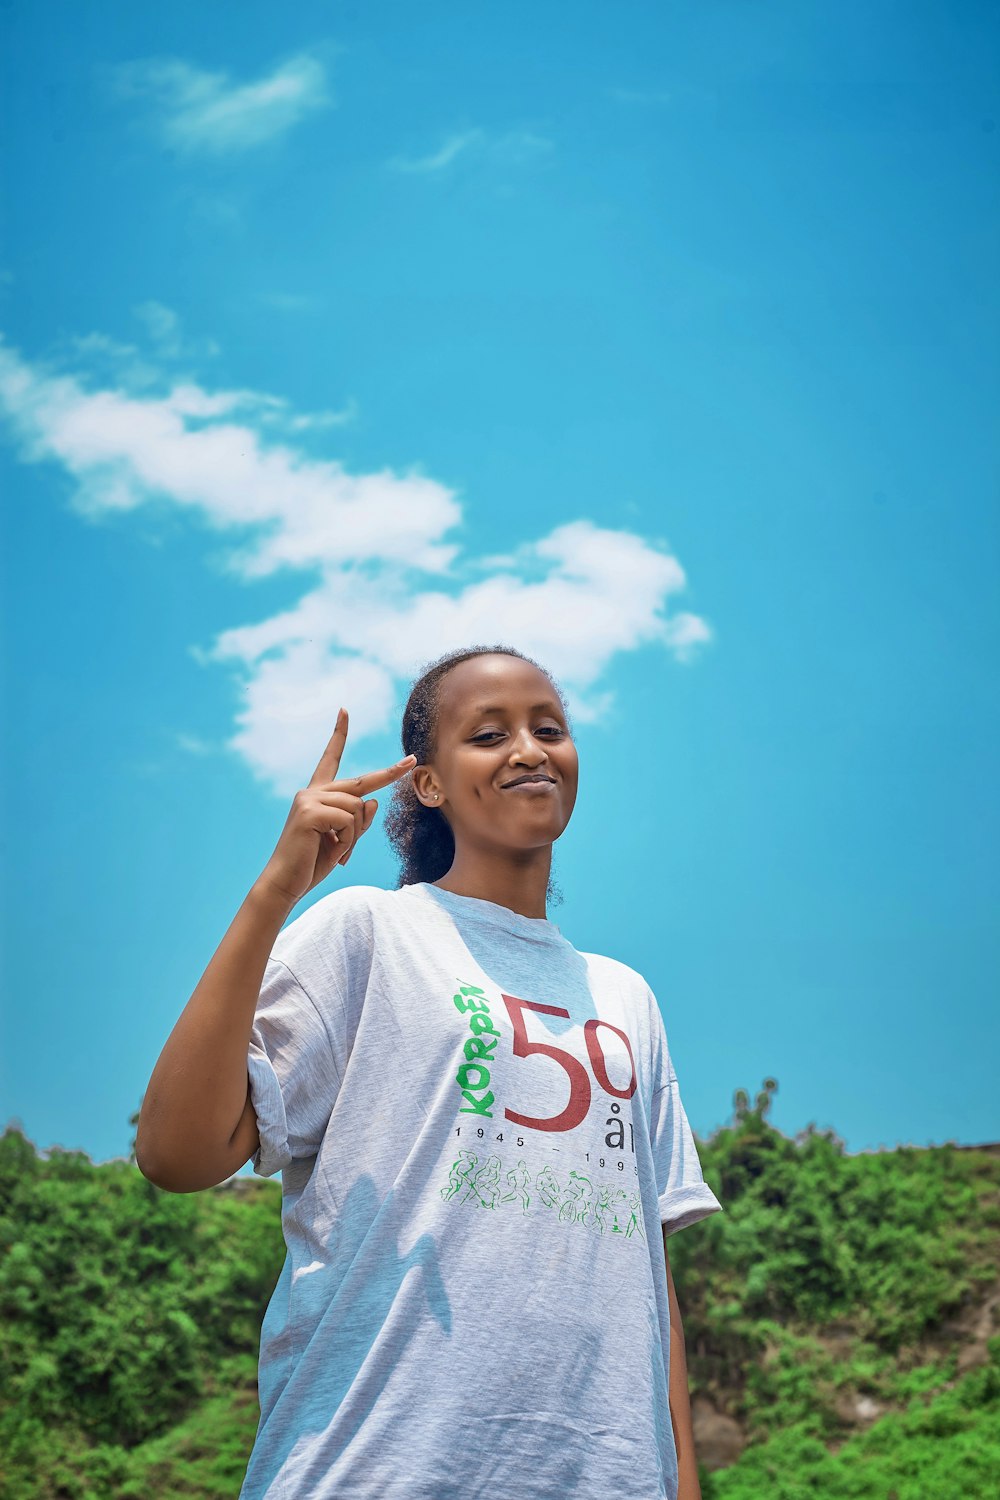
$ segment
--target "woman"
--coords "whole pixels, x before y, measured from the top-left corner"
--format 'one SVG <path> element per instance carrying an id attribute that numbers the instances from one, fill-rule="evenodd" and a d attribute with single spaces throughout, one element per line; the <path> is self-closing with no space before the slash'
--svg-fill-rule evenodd
<path id="1" fill-rule="evenodd" d="M 166 1190 L 189 1192 L 220 1182 L 252 1158 L 259 1175 L 282 1174 L 286 1261 L 262 1325 L 259 1424 L 242 1500 L 477 1500 L 696 1499 L 699 1495 L 681 1324 L 665 1236 L 722 1208 L 703 1179 L 656 1003 L 642 977 L 619 961 L 577 951 L 545 916 L 553 844 L 567 826 L 577 795 L 578 763 L 565 704 L 552 678 L 520 652 L 501 646 L 450 653 L 414 684 L 403 718 L 404 759 L 383 771 L 337 780 L 349 722 L 344 710 L 308 787 L 297 793 L 279 842 L 215 954 L 158 1060 L 141 1111 L 135 1154 L 146 1177 Z M 283 928 L 294 904 L 349 858 L 377 811 L 373 792 L 395 783 L 387 831 L 404 864 L 399 888 L 340 887 Z"/>

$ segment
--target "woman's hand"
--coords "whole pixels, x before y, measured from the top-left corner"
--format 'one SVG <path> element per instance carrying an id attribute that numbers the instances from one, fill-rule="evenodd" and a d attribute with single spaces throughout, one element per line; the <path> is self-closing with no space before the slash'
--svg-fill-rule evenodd
<path id="1" fill-rule="evenodd" d="M 336 779 L 347 737 L 348 713 L 342 707 L 338 714 L 335 730 L 307 787 L 296 793 L 283 831 L 258 883 L 270 886 L 294 904 L 329 875 L 335 865 L 346 864 L 359 839 L 370 828 L 378 805 L 375 800 L 364 800 L 370 792 L 389 786 L 413 767 L 417 758 L 411 754 L 391 767 L 342 780 Z"/>

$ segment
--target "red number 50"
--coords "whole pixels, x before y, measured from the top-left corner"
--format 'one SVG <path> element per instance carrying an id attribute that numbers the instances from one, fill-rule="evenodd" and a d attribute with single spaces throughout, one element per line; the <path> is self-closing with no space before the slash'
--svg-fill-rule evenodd
<path id="1" fill-rule="evenodd" d="M 528 1010 L 569 1019 L 569 1013 L 566 1009 L 530 1002 L 505 994 L 501 994 L 514 1029 L 513 1052 L 518 1058 L 540 1053 L 551 1058 L 567 1073 L 570 1085 L 569 1100 L 565 1109 L 558 1115 L 546 1118 L 534 1118 L 505 1109 L 505 1117 L 516 1124 L 543 1131 L 566 1131 L 574 1128 L 585 1118 L 591 1103 L 591 1083 L 585 1067 L 575 1056 L 551 1044 L 530 1041 L 527 1034 L 523 1012 Z M 595 1076 L 605 1092 L 620 1098 L 630 1098 L 635 1091 L 637 1082 L 634 1058 L 629 1039 L 625 1032 L 609 1022 L 592 1017 L 585 1024 L 584 1030 L 588 1053 Z M 630 1084 L 626 1089 L 614 1088 L 608 1077 L 606 1060 L 596 1032 L 603 1025 L 623 1040 L 628 1051 L 632 1072 Z"/>

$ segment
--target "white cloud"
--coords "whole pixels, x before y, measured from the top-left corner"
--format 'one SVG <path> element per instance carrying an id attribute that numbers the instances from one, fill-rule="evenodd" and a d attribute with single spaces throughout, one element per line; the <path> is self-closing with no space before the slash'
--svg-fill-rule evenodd
<path id="1" fill-rule="evenodd" d="M 459 508 L 450 490 L 415 473 L 399 478 L 389 470 L 353 476 L 334 461 L 317 462 L 280 443 L 269 444 L 248 419 L 208 422 L 213 417 L 232 417 L 234 410 L 277 399 L 245 392 L 209 393 L 187 384 L 155 397 L 108 389 L 89 391 L 77 377 L 41 375 L 12 352 L 0 349 L 0 397 L 21 436 L 28 457 L 57 459 L 77 481 L 77 505 L 84 513 L 133 509 L 157 497 L 189 508 L 214 528 L 253 527 L 255 537 L 231 557 L 232 569 L 247 578 L 263 576 L 285 566 L 310 567 L 389 559 L 435 572 L 447 566 L 455 550 L 438 540 L 459 518 Z"/>
<path id="2" fill-rule="evenodd" d="M 286 60 L 268 75 L 249 83 L 234 83 L 226 72 L 208 72 L 177 58 L 140 60 L 125 65 L 116 71 L 117 90 L 122 97 L 145 99 L 152 107 L 157 125 L 166 141 L 181 150 L 221 155 L 252 148 L 285 134 L 309 114 L 330 105 L 325 68 L 318 58 L 304 53 Z"/>
<path id="3" fill-rule="evenodd" d="M 107 335 L 95 332 L 85 335 L 75 335 L 71 337 L 70 343 L 75 355 L 84 360 L 107 357 L 119 361 L 134 358 L 138 353 L 136 345 L 126 344 Z"/>
<path id="4" fill-rule="evenodd" d="M 147 331 L 154 348 L 149 353 L 98 332 L 67 339 L 62 364 L 69 359 L 76 368 L 83 362 L 93 377 L 101 373 L 116 386 L 120 394 L 149 394 L 153 387 L 164 386 L 164 363 L 190 363 L 219 354 L 219 346 L 211 339 L 194 339 L 182 334 L 180 320 L 175 311 L 158 302 L 148 300 L 132 310 Z M 210 418 L 242 410 L 253 411 L 255 422 L 293 434 L 348 425 L 358 418 L 358 402 L 351 396 L 342 408 L 313 412 L 294 412 L 286 398 L 249 390 L 206 392 L 194 382 L 178 375 L 163 399 L 166 408 L 185 418 Z"/>
<path id="5" fill-rule="evenodd" d="M 517 163 L 524 162 L 547 155 L 554 149 L 554 142 L 547 138 L 527 130 L 511 131 L 498 137 L 493 144 L 492 150 L 497 159 L 504 162 Z"/>
<path id="6" fill-rule="evenodd" d="M 161 379 L 160 370 L 150 362 L 135 344 L 126 343 L 99 332 L 92 332 L 85 335 L 73 335 L 66 339 L 64 361 L 74 368 L 83 363 L 94 373 L 104 372 L 107 378 L 136 391 L 155 386 Z"/>
<path id="7" fill-rule="evenodd" d="M 650 643 L 685 661 L 712 635 L 704 619 L 666 608 L 687 583 L 680 564 L 664 545 L 577 518 L 515 548 L 508 556 L 487 558 L 462 554 L 450 535 L 463 519 L 456 493 L 416 471 L 350 474 L 334 460 L 317 461 L 285 442 L 270 441 L 266 421 L 277 405 L 294 426 L 283 399 L 250 391 L 210 391 L 190 380 L 159 394 L 91 387 L 85 376 L 51 372 L 0 344 L 0 405 L 25 461 L 58 463 L 76 482 L 74 505 L 85 516 L 133 510 L 154 501 L 185 507 L 208 527 L 234 539 L 223 564 L 247 581 L 289 568 L 308 574 L 305 592 L 293 607 L 273 616 L 225 630 L 209 645 L 191 648 L 199 663 L 226 665 L 242 682 L 241 707 L 228 746 L 281 796 L 290 796 L 314 767 L 342 703 L 352 712 L 352 743 L 391 729 L 402 686 L 427 661 L 459 645 L 504 642 L 541 660 L 563 684 L 578 719 L 599 718 L 613 701 L 599 681 L 616 655 Z"/>
<path id="8" fill-rule="evenodd" d="M 687 81 L 674 80 L 669 89 L 655 87 L 643 88 L 614 86 L 607 89 L 607 95 L 617 103 L 627 107 L 651 110 L 657 110 L 670 106 L 671 111 L 714 115 L 718 107 L 718 95 L 713 91 Z"/>
<path id="9" fill-rule="evenodd" d="M 686 612 L 678 612 L 667 622 L 664 632 L 664 643 L 671 649 L 678 660 L 686 662 L 691 659 L 701 645 L 705 644 L 713 637 L 710 628 L 702 618 Z"/>
<path id="10" fill-rule="evenodd" d="M 467 152 L 470 147 L 481 142 L 483 138 L 483 131 L 476 129 L 448 136 L 438 150 L 428 155 L 416 158 L 396 157 L 388 164 L 398 170 L 413 173 L 433 173 L 441 171 L 448 166 L 463 152 Z"/>
<path id="11" fill-rule="evenodd" d="M 177 745 L 188 753 L 203 756 L 211 755 L 214 750 L 213 745 L 202 737 L 183 732 L 177 732 L 175 737 Z"/>
<path id="12" fill-rule="evenodd" d="M 310 414 L 306 413 L 289 417 L 287 421 L 288 430 L 298 432 L 320 428 L 326 428 L 346 425 L 357 419 L 358 405 L 352 396 L 345 407 L 339 410 L 328 410 Z"/>
<path id="13" fill-rule="evenodd" d="M 347 425 L 358 418 L 358 404 L 352 396 L 342 409 L 293 413 L 286 398 L 247 390 L 207 393 L 191 382 L 175 385 L 168 398 L 171 409 L 182 416 L 210 418 L 241 409 L 253 410 L 256 421 L 294 433 Z M 160 361 L 195 361 L 220 354 L 219 346 L 214 340 L 190 338 L 182 334 L 179 316 L 174 310 L 154 300 L 138 304 L 132 311 L 146 328 Z M 134 390 L 136 369 L 123 363 L 124 385 Z M 131 346 L 115 345 L 109 340 L 107 352 L 128 355 L 137 353 Z M 100 352 L 99 335 L 90 335 L 90 341 L 95 353 Z M 139 385 L 149 385 L 149 380 L 140 380 Z"/>
<path id="14" fill-rule="evenodd" d="M 516 130 L 497 135 L 477 128 L 449 135 L 435 152 L 419 157 L 394 157 L 387 165 L 399 171 L 425 175 L 442 173 L 461 155 L 475 154 L 498 165 L 518 165 L 543 156 L 554 148 L 551 140 L 527 130 Z"/>
<path id="15" fill-rule="evenodd" d="M 146 330 L 158 356 L 164 360 L 194 359 L 218 355 L 220 347 L 212 340 L 192 341 L 182 336 L 180 319 L 176 311 L 155 300 L 149 300 L 135 306 L 133 312 Z"/>
<path id="16" fill-rule="evenodd" d="M 256 422 L 269 427 L 281 427 L 291 434 L 346 425 L 357 419 L 358 405 L 352 396 L 343 409 L 322 411 L 314 413 L 293 413 L 286 398 L 249 390 L 207 392 L 191 382 L 174 385 L 163 402 L 174 413 L 184 417 L 209 419 L 240 410 L 252 412 Z"/>
<path id="17" fill-rule="evenodd" d="M 136 305 L 134 312 L 145 325 L 153 341 L 159 345 L 163 353 L 169 357 L 179 351 L 179 318 L 175 311 L 154 300 L 150 300 Z"/>
<path id="18" fill-rule="evenodd" d="M 502 641 L 543 662 L 566 690 L 574 716 L 583 722 L 603 717 L 613 702 L 612 694 L 594 687 L 616 654 L 656 642 L 684 661 L 696 642 L 710 639 L 709 627 L 695 615 L 666 617 L 663 611 L 668 596 L 686 585 L 678 560 L 632 534 L 603 529 L 583 520 L 565 524 L 524 550 L 545 563 L 544 576 L 529 582 L 513 570 L 463 587 L 422 587 L 403 574 L 388 568 L 375 577 L 350 569 L 332 571 L 292 609 L 257 624 L 225 630 L 199 659 L 238 666 L 246 683 L 240 733 L 231 741 L 275 787 L 290 795 L 298 784 L 291 773 L 290 747 L 298 747 L 297 774 L 302 777 L 307 744 L 325 745 L 341 702 L 351 710 L 354 737 L 389 727 L 398 685 L 413 677 L 422 664 L 453 648 Z"/>

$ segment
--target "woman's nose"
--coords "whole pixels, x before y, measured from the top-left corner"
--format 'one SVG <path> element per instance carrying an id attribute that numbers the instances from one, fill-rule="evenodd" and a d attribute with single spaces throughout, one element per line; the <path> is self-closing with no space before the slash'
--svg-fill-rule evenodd
<path id="1" fill-rule="evenodd" d="M 515 738 L 510 755 L 511 764 L 515 762 L 536 765 L 547 759 L 547 752 L 534 736 L 525 728 Z"/>

